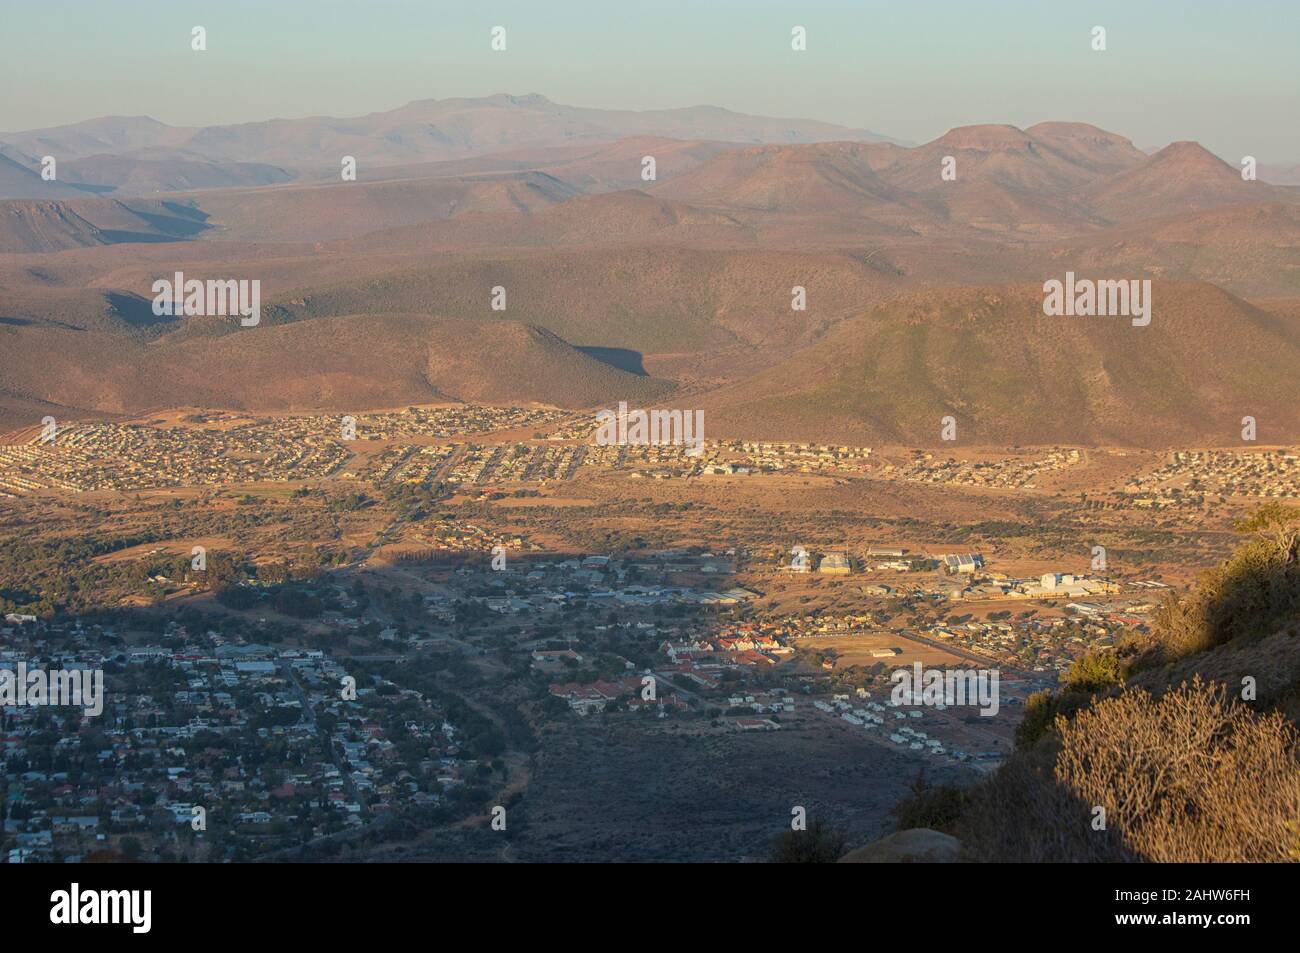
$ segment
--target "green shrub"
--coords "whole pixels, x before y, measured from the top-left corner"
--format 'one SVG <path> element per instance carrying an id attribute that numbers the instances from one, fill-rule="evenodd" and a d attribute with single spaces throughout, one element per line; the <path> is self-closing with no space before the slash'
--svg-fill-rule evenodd
<path id="1" fill-rule="evenodd" d="M 1063 688 L 1094 694 L 1121 686 L 1125 679 L 1124 667 L 1119 657 L 1113 651 L 1089 651 L 1075 662 L 1063 678 L 1061 683 Z"/>

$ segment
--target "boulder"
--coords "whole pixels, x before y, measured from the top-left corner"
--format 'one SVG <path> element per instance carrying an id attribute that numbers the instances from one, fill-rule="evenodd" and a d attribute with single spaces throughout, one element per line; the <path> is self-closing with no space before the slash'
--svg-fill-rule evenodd
<path id="1" fill-rule="evenodd" d="M 838 863 L 948 863 L 958 861 L 962 843 L 955 837 L 929 829 L 919 828 L 900 831 L 851 851 L 839 859 Z"/>

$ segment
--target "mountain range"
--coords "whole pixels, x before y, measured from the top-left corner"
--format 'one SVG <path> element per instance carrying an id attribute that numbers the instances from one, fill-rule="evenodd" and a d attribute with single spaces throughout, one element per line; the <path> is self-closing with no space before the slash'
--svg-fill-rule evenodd
<path id="1" fill-rule="evenodd" d="M 76 414 L 130 414 L 165 405 L 345 411 L 433 400 L 526 401 L 584 409 L 623 401 L 705 408 L 711 436 L 933 444 L 948 413 L 970 443 L 1098 443 L 1157 446 L 1233 442 L 1242 415 L 1254 415 L 1270 443 L 1300 438 L 1300 188 L 1243 179 L 1240 171 L 1193 142 L 1175 142 L 1148 154 L 1118 135 L 1078 122 L 963 126 L 918 147 L 825 123 L 746 116 L 710 107 L 633 113 L 561 106 L 537 95 L 423 102 L 355 119 L 314 118 L 183 130 L 142 118 L 113 118 L 0 136 L 0 264 L 0 424 L 22 425 L 37 410 Z M 264 321 L 246 330 L 214 318 L 156 319 L 149 308 L 153 281 L 182 269 L 187 277 L 260 280 Z M 1070 272 L 1095 279 L 1152 280 L 1152 323 L 1140 329 L 1121 317 L 1049 318 L 1042 313 L 1042 283 Z M 58 179 L 41 179 L 38 156 L 57 155 Z M 356 182 L 341 179 L 340 156 L 357 158 Z M 509 296 L 504 312 L 489 307 L 496 287 Z M 807 309 L 791 307 L 801 287 Z"/>
<path id="2" fill-rule="evenodd" d="M 348 118 L 311 117 L 204 127 L 174 127 L 145 116 L 110 116 L 57 127 L 0 134 L 0 153 L 29 170 L 39 170 L 40 157 L 52 155 L 65 165 L 65 183 L 110 187 L 128 194 L 275 183 L 292 178 L 337 177 L 342 156 L 353 155 L 363 169 L 585 143 L 608 142 L 635 136 L 659 136 L 682 140 L 715 139 L 742 142 L 802 143 L 835 140 L 883 141 L 878 134 L 810 120 L 761 118 L 709 106 L 643 111 L 594 109 L 557 104 L 538 94 L 519 96 L 502 94 L 476 99 L 419 100 L 393 110 Z M 0 178 L 0 197 L 27 197 L 10 178 Z"/>

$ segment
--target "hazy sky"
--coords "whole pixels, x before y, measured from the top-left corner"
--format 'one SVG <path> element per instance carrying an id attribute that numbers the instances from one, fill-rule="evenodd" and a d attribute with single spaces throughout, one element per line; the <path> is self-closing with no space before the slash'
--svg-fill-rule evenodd
<path id="1" fill-rule="evenodd" d="M 542 0 L 454 3 L 402 0 L 0 0 L 0 130 L 15 131 L 107 115 L 147 115 L 175 125 L 197 125 L 312 115 L 344 116 L 389 109 L 414 99 L 534 92 L 567 104 L 616 108 L 660 108 L 708 103 L 750 113 L 824 119 L 920 143 L 958 124 L 1008 121 L 1022 127 L 1046 119 L 1087 121 L 1127 136 L 1143 148 L 1193 138 L 1225 157 L 1253 154 L 1262 162 L 1300 161 L 1300 0 L 1096 0 L 912 0 L 779 3 L 765 0 Z M 208 51 L 191 52 L 190 31 L 195 24 L 208 28 Z M 789 32 L 796 23 L 807 28 L 808 51 L 792 52 Z M 499 24 L 507 28 L 507 51 L 489 50 L 489 30 Z M 1089 31 L 1098 24 L 1107 28 L 1107 51 L 1092 51 Z"/>

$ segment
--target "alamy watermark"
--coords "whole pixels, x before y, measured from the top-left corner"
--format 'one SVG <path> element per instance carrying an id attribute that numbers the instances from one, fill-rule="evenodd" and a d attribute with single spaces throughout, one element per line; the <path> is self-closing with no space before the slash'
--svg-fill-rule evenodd
<path id="1" fill-rule="evenodd" d="M 917 705 L 973 706 L 979 707 L 981 716 L 990 717 L 996 715 L 1000 707 L 999 682 L 1000 674 L 998 669 L 925 669 L 918 660 L 910 669 L 897 669 L 891 675 L 892 689 L 891 702 L 894 706 Z"/>
<path id="2" fill-rule="evenodd" d="M 617 413 L 605 408 L 597 412 L 596 443 L 601 446 L 618 445 L 641 446 L 677 445 L 686 446 L 688 455 L 695 456 L 702 453 L 704 444 L 704 415 L 702 410 L 628 410 L 627 402 L 619 402 Z"/>
<path id="3" fill-rule="evenodd" d="M 1066 272 L 1065 281 L 1050 279 L 1044 283 L 1043 314 L 1050 316 L 1130 316 L 1132 326 L 1145 327 L 1151 323 L 1151 279 L 1107 280 L 1076 279 L 1073 271 Z"/>
<path id="4" fill-rule="evenodd" d="M 19 662 L 16 670 L 0 668 L 0 708 L 38 706 L 81 707 L 87 717 L 99 716 L 103 710 L 103 671 L 96 669 L 69 669 L 49 670 L 37 667 L 29 668 L 25 662 Z"/>
<path id="5" fill-rule="evenodd" d="M 178 271 L 174 276 L 174 281 L 165 278 L 156 280 L 151 287 L 154 294 L 152 309 L 155 316 L 183 315 L 188 316 L 240 315 L 242 326 L 251 327 L 260 324 L 260 279 L 236 279 L 185 279 L 183 273 Z"/>
<path id="6" fill-rule="evenodd" d="M 151 931 L 151 890 L 107 890 L 81 889 L 79 883 L 73 882 L 68 890 L 56 890 L 51 895 L 50 923 L 57 925 L 76 925 L 80 924 L 107 925 L 121 924 L 132 926 L 132 933 L 143 934 Z"/>

